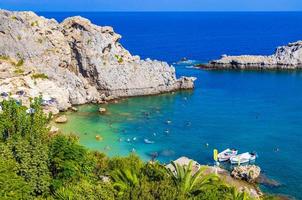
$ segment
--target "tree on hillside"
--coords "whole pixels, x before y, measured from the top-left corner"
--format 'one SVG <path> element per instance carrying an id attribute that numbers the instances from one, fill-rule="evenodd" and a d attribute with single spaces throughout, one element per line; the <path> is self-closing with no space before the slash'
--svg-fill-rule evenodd
<path id="1" fill-rule="evenodd" d="M 173 162 L 171 162 L 172 165 L 175 170 L 175 171 L 168 170 L 168 171 L 173 178 L 175 184 L 179 190 L 181 194 L 190 196 L 191 195 L 195 194 L 196 195 L 202 191 L 205 188 L 214 184 L 216 184 L 221 180 L 216 175 L 212 174 L 204 174 L 204 172 L 205 168 L 201 168 L 195 173 L 193 173 L 193 163 L 191 160 L 188 166 L 182 166 L 177 163 Z"/>
<path id="2" fill-rule="evenodd" d="M 10 151 L 5 145 L 1 144 L 0 145 L 0 199 L 12 200 L 19 199 L 29 199 L 30 197 L 30 188 L 23 178 L 17 175 L 18 170 L 17 168 L 17 164 L 12 155 Z"/>
<path id="3" fill-rule="evenodd" d="M 11 152 L 16 162 L 17 174 L 23 177 L 30 187 L 29 192 L 35 196 L 47 194 L 49 192 L 50 176 L 48 168 L 48 138 L 47 136 L 48 130 L 47 126 L 49 119 L 43 112 L 40 105 L 40 99 L 35 99 L 31 105 L 32 113 L 26 112 L 27 108 L 21 105 L 13 99 L 2 102 L 2 111 L 0 114 L 0 140 Z"/>

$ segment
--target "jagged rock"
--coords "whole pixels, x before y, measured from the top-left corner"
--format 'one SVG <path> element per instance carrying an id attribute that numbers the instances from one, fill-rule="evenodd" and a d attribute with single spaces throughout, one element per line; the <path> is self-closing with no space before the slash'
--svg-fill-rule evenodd
<path id="1" fill-rule="evenodd" d="M 223 55 L 221 59 L 217 60 L 210 61 L 206 67 L 208 68 L 229 69 L 227 68 L 236 69 L 297 69 L 302 68 L 302 41 L 296 41 L 298 42 L 290 43 L 285 46 L 278 47 L 273 55 L 267 56 L 255 56 L 251 55 L 231 56 Z"/>
<path id="2" fill-rule="evenodd" d="M 107 111 L 106 108 L 104 108 L 100 107 L 99 110 L 100 113 L 103 114 Z"/>
<path id="3" fill-rule="evenodd" d="M 61 24 L 53 19 L 48 19 L 38 16 L 32 12 L 13 12 L 4 10 L 0 10 L 0 90 L 4 87 L 10 92 L 14 93 L 17 88 L 13 81 L 22 82 L 25 88 L 28 92 L 25 98 L 34 97 L 46 93 L 57 100 L 54 106 L 59 110 L 66 110 L 73 105 L 95 102 L 102 102 L 108 99 L 114 99 L 120 97 L 157 94 L 182 89 L 190 89 L 194 87 L 193 82 L 194 78 L 183 77 L 177 80 L 175 73 L 175 68 L 164 62 L 148 60 L 142 60 L 137 56 L 131 55 L 119 42 L 121 36 L 113 31 L 113 28 L 105 26 L 103 27 L 92 24 L 89 20 L 81 17 L 72 17 L 65 19 Z"/>
<path id="4" fill-rule="evenodd" d="M 231 174 L 234 178 L 244 180 L 248 182 L 255 182 L 256 180 L 259 176 L 261 171 L 260 167 L 259 167 L 255 165 L 247 165 L 245 166 L 238 166 L 233 169 L 231 173 Z"/>
<path id="5" fill-rule="evenodd" d="M 105 183 L 109 183 L 110 182 L 110 178 L 108 176 L 100 175 L 99 177 L 101 181 Z"/>
<path id="6" fill-rule="evenodd" d="M 55 120 L 56 123 L 66 123 L 68 120 L 66 116 L 67 115 L 63 115 L 61 116 L 60 116 L 57 118 Z"/>
<path id="7" fill-rule="evenodd" d="M 51 126 L 49 132 L 51 134 L 56 134 L 59 130 L 60 129 L 55 126 Z"/>

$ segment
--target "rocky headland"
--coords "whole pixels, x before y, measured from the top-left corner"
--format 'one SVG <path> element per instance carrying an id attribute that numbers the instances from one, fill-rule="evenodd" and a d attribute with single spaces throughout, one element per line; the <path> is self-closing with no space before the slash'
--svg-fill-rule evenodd
<path id="1" fill-rule="evenodd" d="M 296 41 L 298 42 L 290 43 L 285 46 L 278 47 L 273 55 L 265 56 L 244 55 L 238 56 L 231 56 L 223 55 L 221 59 L 211 61 L 206 65 L 201 66 L 205 68 L 222 69 L 302 69 L 302 41 Z"/>
<path id="2" fill-rule="evenodd" d="M 143 60 L 138 56 L 131 55 L 119 42 L 121 36 L 113 31 L 113 27 L 94 25 L 87 19 L 78 16 L 68 18 L 60 23 L 53 19 L 47 19 L 32 12 L 15 12 L 0 10 L 0 88 L 1 98 L 5 98 L 9 95 L 22 101 L 23 105 L 29 104 L 29 99 L 41 95 L 45 104 L 45 109 L 56 113 L 61 110 L 65 110 L 74 105 L 89 103 L 102 103 L 115 98 L 157 94 L 182 89 L 193 89 L 195 77 L 183 77 L 176 79 L 175 68 L 164 62 L 149 59 Z"/>

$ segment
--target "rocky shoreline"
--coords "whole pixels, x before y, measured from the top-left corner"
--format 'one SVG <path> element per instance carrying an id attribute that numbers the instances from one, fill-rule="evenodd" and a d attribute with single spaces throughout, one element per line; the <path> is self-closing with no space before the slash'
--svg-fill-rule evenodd
<path id="1" fill-rule="evenodd" d="M 302 69 L 302 41 L 298 41 L 296 42 L 290 43 L 287 45 L 278 47 L 273 55 L 265 56 L 246 55 L 236 56 L 232 56 L 222 55 L 221 59 L 215 60 L 210 61 L 207 65 L 203 65 L 202 68 L 215 69 L 259 69 L 263 70 L 270 69 L 278 69 L 287 70 L 298 69 Z"/>
<path id="2" fill-rule="evenodd" d="M 257 185 L 252 182 L 242 179 L 240 175 L 242 175 L 248 171 L 246 169 L 242 170 L 239 173 L 239 170 L 235 170 L 237 175 L 239 176 L 235 176 L 228 171 L 224 169 L 223 168 L 205 165 L 200 165 L 198 162 L 191 159 L 183 156 L 172 162 L 179 164 L 181 166 L 188 166 L 190 161 L 194 162 L 193 163 L 193 170 L 192 168 L 193 173 L 195 173 L 201 168 L 206 168 L 205 173 L 208 174 L 215 174 L 223 180 L 228 184 L 232 186 L 237 188 L 238 190 L 239 191 L 248 193 L 252 198 L 256 199 L 260 199 L 263 195 L 262 191 L 260 189 Z M 171 164 L 167 164 L 166 168 L 171 170 L 175 170 Z M 253 175 L 255 176 L 250 180 L 253 180 L 259 176 L 260 174 L 260 167 L 259 169 L 259 173 Z M 259 167 L 253 166 L 250 167 L 254 169 Z M 241 168 L 245 168 L 242 165 Z"/>
<path id="3" fill-rule="evenodd" d="M 119 42 L 121 36 L 114 32 L 113 28 L 106 26 L 102 27 L 93 24 L 87 19 L 78 16 L 68 18 L 60 23 L 53 19 L 47 19 L 32 12 L 13 12 L 5 10 L 0 10 L 0 88 L 1 98 L 7 98 L 8 95 L 20 101 L 25 105 L 29 105 L 29 99 L 34 97 L 41 96 L 46 110 L 55 113 L 66 110 L 74 105 L 89 103 L 103 103 L 117 98 L 134 96 L 153 95 L 183 89 L 193 89 L 195 77 L 186 77 L 176 78 L 175 68 L 164 62 L 149 59 L 143 60 L 138 56 L 131 55 Z"/>

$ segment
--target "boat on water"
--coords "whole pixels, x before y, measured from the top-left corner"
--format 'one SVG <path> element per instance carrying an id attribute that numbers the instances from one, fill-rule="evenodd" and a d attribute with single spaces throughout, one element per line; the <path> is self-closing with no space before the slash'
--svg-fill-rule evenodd
<path id="1" fill-rule="evenodd" d="M 227 161 L 232 157 L 237 155 L 238 151 L 237 149 L 228 149 L 230 148 L 226 149 L 218 154 L 218 160 L 219 162 L 223 162 Z"/>
<path id="2" fill-rule="evenodd" d="M 144 142 L 147 144 L 151 144 L 155 143 L 155 142 L 148 139 L 144 139 Z"/>
<path id="3" fill-rule="evenodd" d="M 256 153 L 251 153 L 247 152 L 245 153 L 239 154 L 230 158 L 230 159 L 231 164 L 241 164 L 248 163 L 255 160 L 256 158 Z"/>

